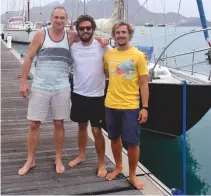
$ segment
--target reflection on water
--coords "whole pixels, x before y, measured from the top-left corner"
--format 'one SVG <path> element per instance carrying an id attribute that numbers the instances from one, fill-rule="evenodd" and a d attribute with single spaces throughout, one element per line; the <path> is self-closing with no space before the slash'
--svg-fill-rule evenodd
<path id="1" fill-rule="evenodd" d="M 182 137 L 174 138 L 165 137 L 158 134 L 146 131 L 142 131 L 141 138 L 141 143 L 140 147 L 141 151 L 140 161 L 158 178 L 162 181 L 170 188 L 178 188 L 183 190 L 183 172 L 182 163 L 183 159 L 182 152 Z M 198 164 L 197 160 L 193 158 L 193 155 L 189 144 L 189 140 L 187 136 L 187 143 L 186 147 L 187 157 L 187 194 L 207 194 L 210 187 L 206 182 L 197 175 L 198 170 L 200 169 L 200 165 Z"/>
<path id="2" fill-rule="evenodd" d="M 26 55 L 27 53 L 27 52 L 29 45 L 27 44 L 21 44 L 13 42 L 12 45 L 13 48 L 20 54 Z"/>

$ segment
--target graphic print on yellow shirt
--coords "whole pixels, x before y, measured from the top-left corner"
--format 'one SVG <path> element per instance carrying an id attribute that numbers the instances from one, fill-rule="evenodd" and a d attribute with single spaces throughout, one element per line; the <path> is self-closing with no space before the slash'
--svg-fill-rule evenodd
<path id="1" fill-rule="evenodd" d="M 126 79 L 130 79 L 130 81 L 133 77 L 133 75 L 136 71 L 134 67 L 134 61 L 132 58 L 131 60 L 127 60 L 123 62 L 118 65 L 117 66 L 115 69 L 115 71 L 114 71 L 116 75 L 123 75 Z"/>
<path id="2" fill-rule="evenodd" d="M 148 75 L 147 62 L 146 62 L 144 54 L 134 47 L 130 47 L 127 51 L 120 51 L 116 49 L 111 51 L 107 51 L 104 56 L 104 67 L 109 73 L 109 84 L 106 97 L 105 104 L 106 107 L 117 109 L 135 109 L 139 108 L 139 77 L 143 75 Z"/>

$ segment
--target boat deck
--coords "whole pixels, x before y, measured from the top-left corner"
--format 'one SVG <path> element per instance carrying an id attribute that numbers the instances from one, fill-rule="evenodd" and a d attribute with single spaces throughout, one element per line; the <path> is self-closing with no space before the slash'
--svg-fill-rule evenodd
<path id="1" fill-rule="evenodd" d="M 120 195 L 170 195 L 170 190 L 161 182 L 152 175 L 140 162 L 137 169 L 137 174 L 141 180 L 145 183 L 145 189 L 142 191 L 135 190 L 128 180 L 127 159 L 127 152 L 123 149 L 124 170 L 123 175 L 118 176 L 114 181 L 107 181 L 103 178 L 96 177 L 97 171 L 97 157 L 93 140 L 90 130 L 89 131 L 89 139 L 86 154 L 86 160 L 78 166 L 74 168 L 68 167 L 68 162 L 76 157 L 78 152 L 77 143 L 77 124 L 70 121 L 65 121 L 65 140 L 63 152 L 63 162 L 65 166 L 65 172 L 62 174 L 56 174 L 54 165 L 55 151 L 55 147 L 53 137 L 53 125 L 50 116 L 47 119 L 41 126 L 40 135 L 40 140 L 36 155 L 36 167 L 30 171 L 26 176 L 19 176 L 17 173 L 19 168 L 25 163 L 27 156 L 27 143 L 28 121 L 26 118 L 28 101 L 22 98 L 19 93 L 19 80 L 18 76 L 21 71 L 21 63 L 14 50 L 8 51 L 3 41 L 1 43 L 1 82 L 2 80 L 1 89 L 1 195 L 53 195 L 57 194 L 66 195 L 80 194 L 91 195 L 105 194 Z M 109 172 L 114 168 L 114 162 L 110 148 L 110 144 L 104 131 L 106 142 L 106 165 Z"/>

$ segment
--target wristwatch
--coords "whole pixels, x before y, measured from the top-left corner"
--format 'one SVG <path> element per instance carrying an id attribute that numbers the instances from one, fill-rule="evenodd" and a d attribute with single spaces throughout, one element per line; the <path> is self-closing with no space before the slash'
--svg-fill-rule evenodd
<path id="1" fill-rule="evenodd" d="M 142 109 L 144 109 L 148 111 L 148 107 L 144 107 L 143 105 Z"/>

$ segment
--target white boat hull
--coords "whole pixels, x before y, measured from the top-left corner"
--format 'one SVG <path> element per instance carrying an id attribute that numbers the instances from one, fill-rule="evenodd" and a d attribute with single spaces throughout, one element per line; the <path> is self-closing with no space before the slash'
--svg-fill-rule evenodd
<path id="1" fill-rule="evenodd" d="M 35 34 L 36 30 L 32 30 L 32 31 L 28 33 L 28 32 L 25 31 L 27 30 L 12 30 L 14 29 L 10 30 L 9 29 L 7 30 L 3 30 L 4 36 L 5 41 L 7 36 L 7 35 L 11 35 L 12 36 L 12 40 L 13 42 L 26 43 L 30 43 L 32 40 Z"/>

